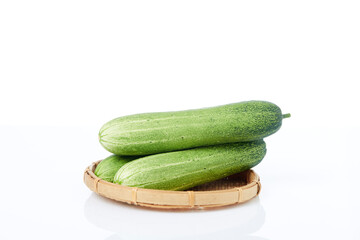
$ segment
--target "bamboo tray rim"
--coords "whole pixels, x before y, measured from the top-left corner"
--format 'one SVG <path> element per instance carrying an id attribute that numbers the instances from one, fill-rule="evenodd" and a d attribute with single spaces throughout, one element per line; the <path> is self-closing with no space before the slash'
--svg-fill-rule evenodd
<path id="1" fill-rule="evenodd" d="M 239 187 L 235 187 L 226 189 L 201 191 L 195 190 L 179 191 L 175 191 L 152 189 L 147 189 L 134 187 L 130 187 L 108 182 L 97 177 L 94 173 L 95 167 L 103 160 L 100 160 L 93 163 L 84 170 L 83 180 L 86 186 L 92 191 L 101 196 L 118 201 L 134 205 L 154 208 L 169 209 L 201 209 L 219 207 L 243 203 L 259 195 L 261 188 L 260 177 L 251 169 L 244 172 L 246 184 Z"/>

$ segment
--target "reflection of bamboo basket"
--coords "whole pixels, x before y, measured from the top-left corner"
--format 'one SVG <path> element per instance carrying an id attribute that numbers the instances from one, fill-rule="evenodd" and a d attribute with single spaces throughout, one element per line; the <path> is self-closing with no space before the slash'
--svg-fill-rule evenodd
<path id="1" fill-rule="evenodd" d="M 84 173 L 84 181 L 88 188 L 100 195 L 118 201 L 125 202 L 131 204 L 155 208 L 168 209 L 199 209 L 225 206 L 244 202 L 253 198 L 259 194 L 261 188 L 259 176 L 252 170 L 248 170 L 238 174 L 219 180 L 192 188 L 187 191 L 171 191 L 147 189 L 123 186 L 105 181 L 95 176 L 94 171 L 99 161 L 87 167 Z"/>

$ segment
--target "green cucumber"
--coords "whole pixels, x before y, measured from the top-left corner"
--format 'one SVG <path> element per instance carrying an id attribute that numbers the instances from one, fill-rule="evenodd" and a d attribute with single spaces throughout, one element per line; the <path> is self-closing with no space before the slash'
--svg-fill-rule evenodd
<path id="1" fill-rule="evenodd" d="M 166 153 L 157 154 L 143 157 L 125 164 L 116 174 L 114 178 L 114 183 L 132 187 L 167 190 L 185 190 L 198 185 L 220 179 L 225 177 L 251 168 L 261 162 L 266 152 L 266 146 L 263 140 L 248 142 L 233 143 L 203 147 Z"/>
<path id="2" fill-rule="evenodd" d="M 100 178 L 104 180 L 109 182 L 113 182 L 114 177 L 117 171 L 124 165 L 130 161 L 136 159 L 132 156 L 124 156 L 112 155 L 101 161 L 97 166 L 94 172 L 95 175 Z"/>
<path id="3" fill-rule="evenodd" d="M 236 142 L 242 142 L 258 140 L 268 136 L 278 131 L 282 123 L 282 119 L 290 116 L 290 114 L 282 114 L 281 109 L 273 103 L 262 101 L 249 101 L 208 108 L 173 112 L 145 113 L 126 116 L 114 119 L 103 125 L 99 133 L 99 140 L 103 147 L 114 154 L 123 155 L 147 155 L 204 146 Z"/>

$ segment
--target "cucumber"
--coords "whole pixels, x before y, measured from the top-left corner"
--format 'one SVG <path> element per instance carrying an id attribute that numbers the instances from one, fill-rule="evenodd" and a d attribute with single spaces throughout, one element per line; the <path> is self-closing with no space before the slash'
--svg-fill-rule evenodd
<path id="1" fill-rule="evenodd" d="M 147 155 L 204 146 L 236 142 L 242 142 L 258 140 L 268 136 L 278 131 L 282 123 L 282 119 L 290 116 L 290 114 L 282 115 L 281 109 L 273 103 L 262 101 L 249 101 L 208 108 L 173 112 L 147 113 L 131 115 L 118 118 L 112 120 L 103 125 L 99 133 L 99 140 L 103 147 L 114 154 L 123 155 Z"/>
<path id="2" fill-rule="evenodd" d="M 125 164 L 116 174 L 114 178 L 114 183 L 132 187 L 167 190 L 185 190 L 198 185 L 216 180 L 251 168 L 261 162 L 266 152 L 266 146 L 263 140 L 248 142 L 233 143 L 203 147 L 166 153 L 157 154 L 143 157 Z"/>
<path id="3" fill-rule="evenodd" d="M 113 182 L 114 177 L 117 171 L 124 165 L 130 161 L 135 159 L 135 157 L 131 156 L 124 156 L 112 155 L 101 161 L 97 166 L 94 172 L 95 175 L 100 178 L 104 180 L 109 182 Z"/>

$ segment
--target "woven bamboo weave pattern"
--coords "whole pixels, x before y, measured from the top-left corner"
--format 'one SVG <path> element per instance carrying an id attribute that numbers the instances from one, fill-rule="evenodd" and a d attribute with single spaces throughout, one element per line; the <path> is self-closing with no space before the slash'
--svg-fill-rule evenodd
<path id="1" fill-rule="evenodd" d="M 97 177 L 94 173 L 95 169 L 100 160 L 87 167 L 84 173 L 84 182 L 90 190 L 102 196 L 118 201 L 141 206 L 166 209 L 198 209 L 218 207 L 236 204 L 245 202 L 257 196 L 261 189 L 260 180 L 258 176 L 253 170 L 249 170 L 209 183 L 204 184 L 185 191 L 171 191 L 147 189 L 129 187 L 116 184 L 105 181 Z"/>

